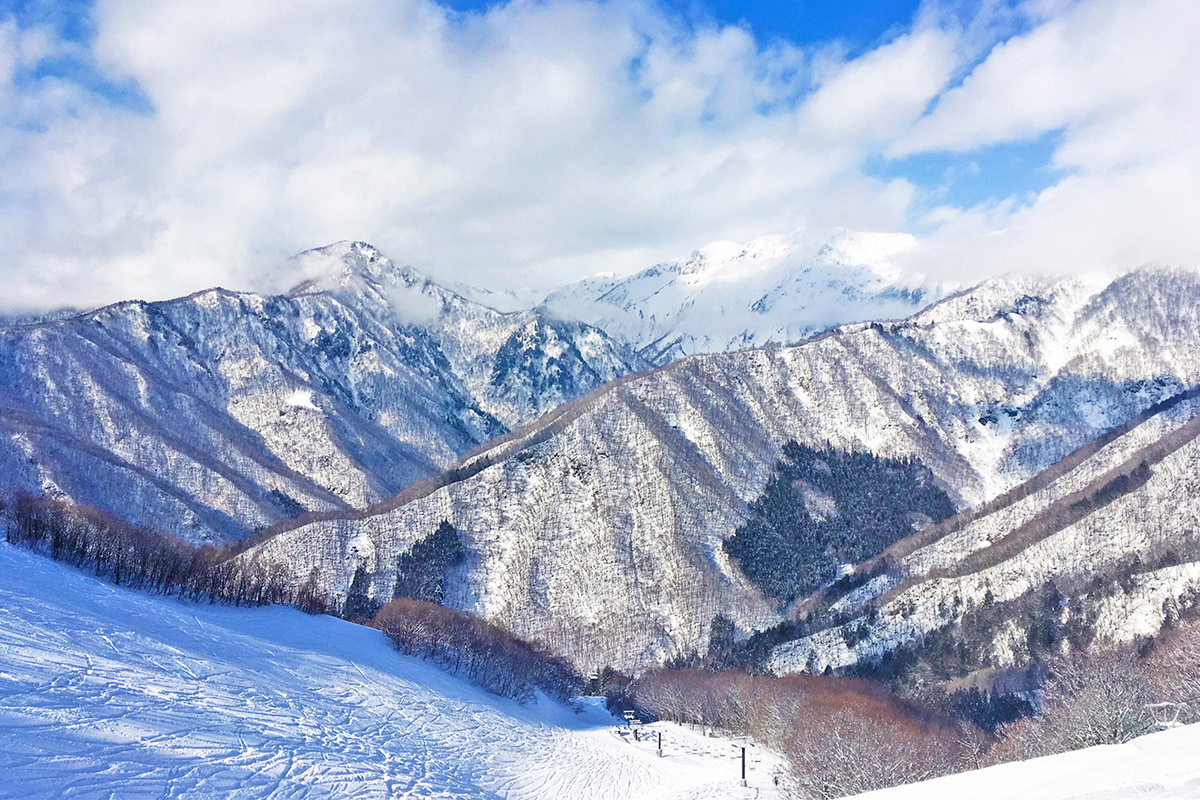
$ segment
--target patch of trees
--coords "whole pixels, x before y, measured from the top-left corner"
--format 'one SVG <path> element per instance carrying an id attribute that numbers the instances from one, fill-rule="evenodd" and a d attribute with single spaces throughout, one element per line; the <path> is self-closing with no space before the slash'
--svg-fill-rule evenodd
<path id="1" fill-rule="evenodd" d="M 1200 626 L 1193 625 L 1156 643 L 1152 640 L 1100 647 L 1057 657 L 1047 666 L 1049 675 L 1040 693 L 1039 714 L 998 728 L 996 744 L 987 755 L 987 764 L 1054 754 L 1097 745 L 1122 743 L 1167 725 L 1195 722 L 1200 708 Z"/>
<path id="2" fill-rule="evenodd" d="M 443 520 L 433 534 L 413 544 L 409 551 L 398 557 L 394 596 L 439 603 L 443 600 L 449 570 L 465 561 L 465 554 L 457 529 L 447 521 Z"/>
<path id="3" fill-rule="evenodd" d="M 914 690 L 907 699 L 872 681 L 799 674 L 773 678 L 730 670 L 714 672 L 697 668 L 651 670 L 634 679 L 608 670 L 600 675 L 614 710 L 634 709 L 642 719 L 662 719 L 750 737 L 785 754 L 791 767 L 784 779 L 792 797 L 825 800 L 1003 762 L 1038 757 L 1101 744 L 1119 744 L 1167 725 L 1200 722 L 1200 621 L 1175 626 L 1159 638 L 1118 645 L 1097 642 L 1063 650 L 1028 668 L 994 676 L 992 683 L 947 690 L 943 681 L 931 706 Z M 960 717 L 991 717 L 993 723 L 981 726 L 946 716 L 944 706 L 962 703 L 989 706 L 987 712 L 960 713 Z M 925 665 L 911 673 L 909 689 L 922 682 L 938 683 Z M 1005 682 L 1006 691 L 994 691 Z"/>
<path id="4" fill-rule="evenodd" d="M 769 596 L 787 603 L 835 579 L 840 564 L 857 563 L 880 553 L 890 544 L 912 533 L 915 525 L 943 521 L 956 511 L 948 495 L 937 486 L 930 471 L 916 460 L 882 458 L 866 452 L 845 452 L 826 447 L 819 450 L 789 441 L 762 495 L 751 504 L 747 521 L 723 544 L 727 552 L 735 559 L 745 574 Z"/>
<path id="5" fill-rule="evenodd" d="M 444 519 L 432 534 L 414 543 L 409 550 L 398 557 L 394 590 L 394 597 L 405 597 L 439 604 L 443 601 L 450 570 L 465 561 L 466 556 L 457 529 Z M 371 593 L 372 575 L 360 563 L 349 585 L 341 616 L 352 621 L 367 623 L 382 606 L 382 601 L 374 598 Z"/>
<path id="6" fill-rule="evenodd" d="M 798 674 L 779 677 L 756 676 L 736 671 L 710 672 L 698 669 L 672 670 L 659 669 L 644 673 L 624 688 L 620 701 L 635 709 L 642 718 L 658 718 L 748 736 L 785 754 L 792 768 L 782 778 L 793 796 L 804 798 L 831 798 L 921 780 L 972 766 L 983 736 L 969 726 L 929 714 L 893 696 L 880 686 L 863 681 Z"/>
<path id="7" fill-rule="evenodd" d="M 499 695 L 523 700 L 531 698 L 537 690 L 561 701 L 583 690 L 583 680 L 567 661 L 537 645 L 522 640 L 498 625 L 462 612 L 432 603 L 410 598 L 396 598 L 381 606 L 371 624 L 385 633 L 400 652 L 429 660 L 451 673 L 468 678 L 485 689 Z"/>
<path id="8" fill-rule="evenodd" d="M 327 613 L 327 603 L 318 588 L 315 573 L 301 583 L 285 565 L 253 559 L 235 559 L 231 550 L 207 545 L 198 547 L 173 536 L 144 527 L 134 526 L 97 509 L 19 492 L 7 512 L 6 539 L 10 543 L 37 551 L 114 583 L 156 593 L 176 595 L 187 600 L 244 605 L 289 604 L 312 613 Z"/>

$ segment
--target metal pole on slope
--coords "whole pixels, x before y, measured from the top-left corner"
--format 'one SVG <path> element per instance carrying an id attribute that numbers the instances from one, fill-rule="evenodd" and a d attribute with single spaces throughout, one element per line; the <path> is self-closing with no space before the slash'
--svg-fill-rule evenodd
<path id="1" fill-rule="evenodd" d="M 746 747 L 742 746 L 741 749 L 741 784 L 743 787 L 747 786 L 746 775 Z"/>
<path id="2" fill-rule="evenodd" d="M 657 754 L 660 758 L 663 756 L 662 745 L 662 732 L 658 730 L 657 735 Z"/>

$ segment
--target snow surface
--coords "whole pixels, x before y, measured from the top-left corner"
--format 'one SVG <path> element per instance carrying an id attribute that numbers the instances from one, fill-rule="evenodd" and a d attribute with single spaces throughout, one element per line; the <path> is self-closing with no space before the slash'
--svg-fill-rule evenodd
<path id="1" fill-rule="evenodd" d="M 771 798 L 779 758 L 752 746 L 748 787 L 740 787 L 738 742 L 660 723 L 642 730 L 664 734 L 665 757 L 656 757 L 652 736 L 637 742 L 593 699 L 582 700 L 578 711 L 544 699 L 530 706 L 498 699 L 423 662 L 396 654 L 378 632 L 339 620 L 280 608 L 250 609 L 195 605 L 114 587 L 36 555 L 0 543 L 0 797 L 216 797 L 695 798 Z"/>
<path id="2" fill-rule="evenodd" d="M 979 800 L 1019 798 L 1026 800 L 1175 800 L 1200 797 L 1200 725 L 1189 725 L 1142 737 L 1122 745 L 1102 746 L 1044 758 L 1007 764 L 856 796 L 865 800 Z"/>

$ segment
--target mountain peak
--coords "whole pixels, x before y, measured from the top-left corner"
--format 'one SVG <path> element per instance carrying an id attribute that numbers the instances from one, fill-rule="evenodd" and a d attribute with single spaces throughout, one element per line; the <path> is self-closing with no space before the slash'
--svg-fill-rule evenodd
<path id="1" fill-rule="evenodd" d="M 299 273 L 307 277 L 289 292 L 290 296 L 322 291 L 353 290 L 361 292 L 390 287 L 411 286 L 425 279 L 410 267 L 397 265 L 371 244 L 360 241 L 341 241 L 326 246 L 305 251 L 292 259 Z"/>

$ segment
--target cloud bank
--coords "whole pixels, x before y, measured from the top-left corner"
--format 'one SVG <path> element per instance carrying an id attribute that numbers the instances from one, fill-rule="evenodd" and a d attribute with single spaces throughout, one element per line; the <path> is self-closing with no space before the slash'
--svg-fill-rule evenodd
<path id="1" fill-rule="evenodd" d="M 0 19 L 0 270 L 8 308 L 39 308 L 178 294 L 207 286 L 278 289 L 278 264 L 299 250 L 341 239 L 362 239 L 439 277 L 496 288 L 559 284 L 599 271 L 629 271 L 685 254 L 708 242 L 804 229 L 817 234 L 834 227 L 919 233 L 910 267 L 966 282 L 996 271 L 1112 269 L 1148 262 L 1200 263 L 1200 233 L 1189 218 L 1200 196 L 1200 91 L 1197 87 L 1200 7 L 1190 0 L 981 3 L 971 16 L 928 3 L 907 30 L 850 59 L 837 44 L 800 48 L 733 26 L 694 24 L 644 0 L 515 0 L 476 14 L 457 14 L 429 0 L 274 0 L 161 3 L 150 0 L 100 0 L 91 10 L 92 37 L 80 43 L 50 29 Z M 974 208 L 925 204 L 937 189 L 905 176 L 880 177 L 871 165 L 932 153 L 960 171 L 981 148 L 1034 139 L 1053 134 L 1052 183 L 1034 196 L 1000 197 Z"/>

